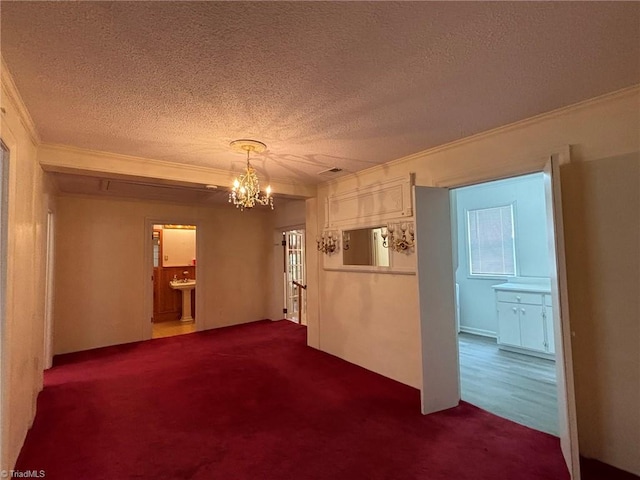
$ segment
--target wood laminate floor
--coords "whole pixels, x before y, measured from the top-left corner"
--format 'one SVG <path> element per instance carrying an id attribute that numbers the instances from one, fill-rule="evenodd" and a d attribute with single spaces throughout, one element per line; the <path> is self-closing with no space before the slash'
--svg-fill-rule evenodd
<path id="1" fill-rule="evenodd" d="M 175 321 L 153 323 L 152 336 L 153 339 L 185 334 L 195 332 L 195 322 L 185 323 L 179 320 Z"/>
<path id="2" fill-rule="evenodd" d="M 558 435 L 558 419 L 555 361 L 499 350 L 495 339 L 464 333 L 459 333 L 459 343 L 462 399 L 485 410 L 529 427 L 555 435 Z"/>

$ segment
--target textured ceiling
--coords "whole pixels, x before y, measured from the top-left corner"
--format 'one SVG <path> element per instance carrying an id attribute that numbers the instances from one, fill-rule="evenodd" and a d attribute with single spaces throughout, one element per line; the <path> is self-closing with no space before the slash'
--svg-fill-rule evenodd
<path id="1" fill-rule="evenodd" d="M 256 138 L 268 144 L 268 151 L 252 160 L 262 175 L 313 184 L 328 178 L 317 173 L 335 165 L 352 172 L 640 82 L 640 3 L 636 2 L 292 2 L 5 2 L 1 2 L 1 51 L 44 142 L 61 144 L 182 163 L 236 170 L 243 168 L 244 156 L 230 150 L 227 143 L 238 138 Z"/>

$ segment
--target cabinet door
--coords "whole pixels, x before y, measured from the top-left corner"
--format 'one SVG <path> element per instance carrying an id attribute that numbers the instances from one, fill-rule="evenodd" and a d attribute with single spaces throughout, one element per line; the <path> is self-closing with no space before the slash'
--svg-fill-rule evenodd
<path id="1" fill-rule="evenodd" d="M 520 317 L 521 339 L 522 347 L 539 351 L 546 351 L 545 338 L 545 326 L 543 314 L 543 307 L 535 305 L 521 305 L 518 309 Z"/>
<path id="2" fill-rule="evenodd" d="M 521 336 L 519 318 L 519 306 L 514 304 L 499 302 L 497 303 L 498 321 L 498 342 L 502 344 L 517 346 L 521 346 Z"/>
<path id="3" fill-rule="evenodd" d="M 550 353 L 555 354 L 555 335 L 553 321 L 553 311 L 551 306 L 545 306 L 545 324 L 546 330 L 547 348 L 547 352 Z"/>

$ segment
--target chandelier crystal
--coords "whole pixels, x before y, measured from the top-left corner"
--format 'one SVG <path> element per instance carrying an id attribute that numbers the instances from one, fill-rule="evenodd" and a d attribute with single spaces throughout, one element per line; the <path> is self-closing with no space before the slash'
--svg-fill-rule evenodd
<path id="1" fill-rule="evenodd" d="M 250 153 L 255 152 L 259 153 L 265 150 L 266 146 L 264 143 L 253 140 L 243 140 L 232 141 L 230 146 L 247 152 L 247 165 L 244 174 L 235 179 L 229 197 L 229 203 L 232 203 L 241 210 L 253 208 L 256 204 L 265 206 L 269 205 L 273 211 L 273 198 L 271 195 L 271 187 L 267 186 L 264 194 L 260 192 L 260 187 L 258 178 L 254 168 L 250 165 Z"/>

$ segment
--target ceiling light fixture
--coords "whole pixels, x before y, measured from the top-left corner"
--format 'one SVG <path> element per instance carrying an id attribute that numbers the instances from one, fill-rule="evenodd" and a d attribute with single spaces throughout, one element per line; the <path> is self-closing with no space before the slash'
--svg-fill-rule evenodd
<path id="1" fill-rule="evenodd" d="M 242 211 L 245 209 L 251 209 L 257 204 L 265 206 L 270 205 L 273 211 L 273 198 L 271 195 L 271 187 L 268 185 L 263 195 L 260 191 L 259 181 L 254 168 L 251 166 L 249 157 L 251 152 L 261 153 L 266 150 L 266 144 L 255 140 L 241 139 L 230 143 L 231 147 L 237 150 L 247 151 L 247 165 L 244 174 L 234 180 L 232 189 L 229 195 L 229 203 L 232 203 Z"/>

